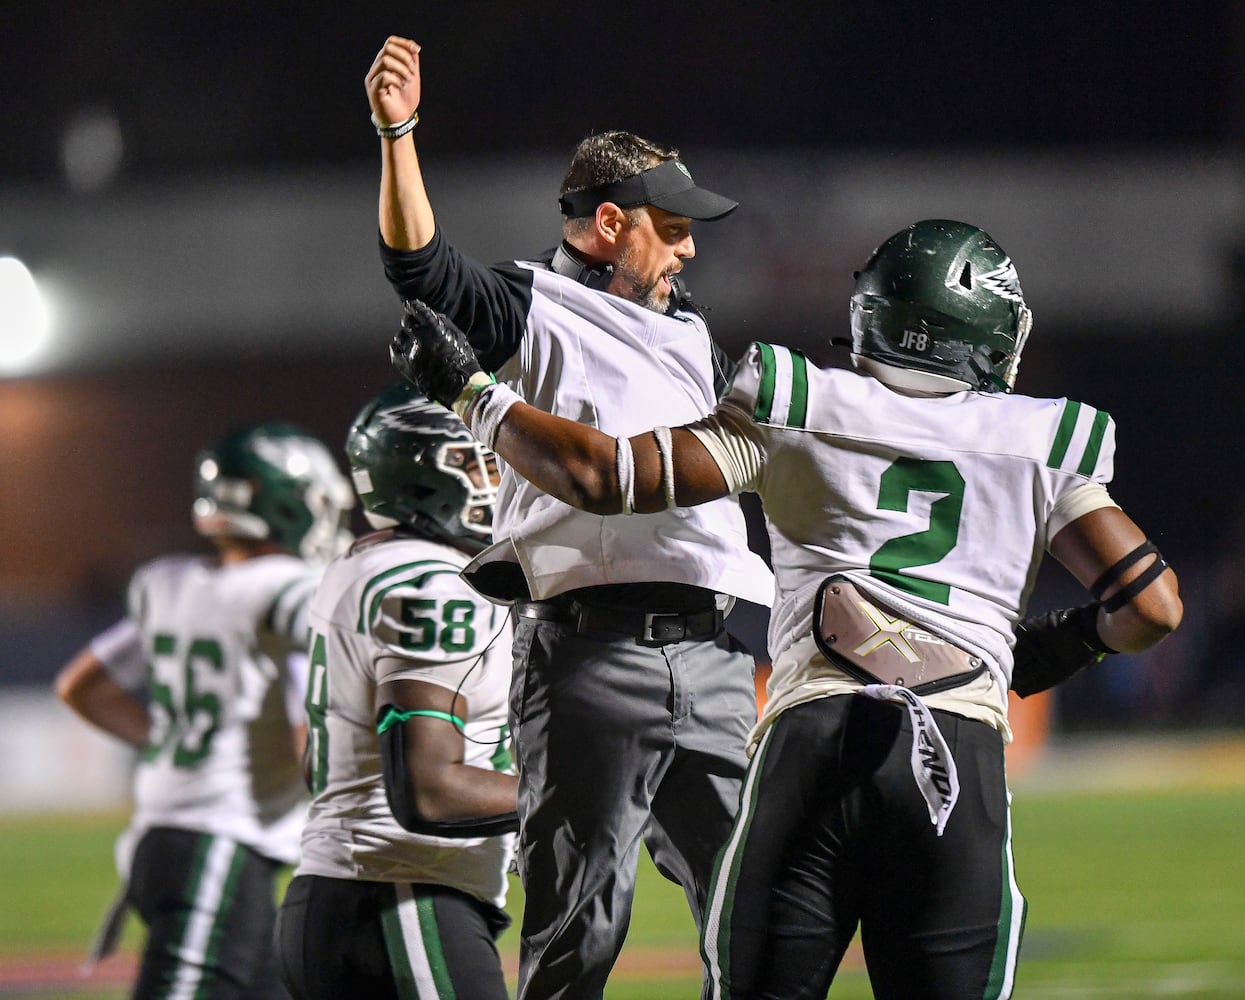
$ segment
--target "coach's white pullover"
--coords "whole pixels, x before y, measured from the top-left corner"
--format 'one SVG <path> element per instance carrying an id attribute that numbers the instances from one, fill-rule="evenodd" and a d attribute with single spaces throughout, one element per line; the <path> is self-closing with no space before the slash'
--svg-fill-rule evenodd
<path id="1" fill-rule="evenodd" d="M 518 351 L 496 374 L 534 406 L 623 438 L 642 433 L 657 424 L 677 427 L 707 414 L 716 403 L 709 335 L 701 316 L 689 311 L 666 316 L 534 265 L 533 300 L 526 334 Z M 513 548 L 536 599 L 546 598 L 571 589 L 602 584 L 665 581 L 697 585 L 767 606 L 773 598 L 772 576 L 762 560 L 748 549 L 745 521 L 735 498 L 654 515 L 609 518 L 581 511 L 545 494 L 505 467 L 500 488 L 494 535 Z"/>
<path id="2" fill-rule="evenodd" d="M 533 406 L 619 436 L 633 436 L 659 425 L 678 426 L 709 414 L 716 404 L 712 342 L 705 321 L 691 305 L 664 315 L 550 270 L 548 258 L 483 266 L 449 244 L 439 232 L 425 249 L 403 252 L 381 245 L 387 275 L 402 298 L 420 298 L 451 316 L 467 333 L 482 362 Z M 773 602 L 773 577 L 763 560 L 748 548 L 745 520 L 735 497 L 654 515 L 604 517 L 577 510 L 532 487 L 504 464 L 493 531 L 497 543 L 467 570 L 468 579 L 479 564 L 505 558 L 520 563 L 533 599 L 545 599 L 571 589 L 607 584 L 663 582 L 690 584 L 767 606 Z"/>

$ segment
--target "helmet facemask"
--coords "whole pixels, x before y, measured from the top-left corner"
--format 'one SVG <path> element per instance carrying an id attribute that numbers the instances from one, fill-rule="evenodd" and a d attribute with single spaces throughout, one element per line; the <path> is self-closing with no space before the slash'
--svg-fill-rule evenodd
<path id="1" fill-rule="evenodd" d="M 375 527 L 401 526 L 419 536 L 451 544 L 467 551 L 479 551 L 490 542 L 497 491 L 496 456 L 476 440 L 458 417 L 402 382 L 380 393 L 357 416 L 348 435 L 346 448 L 354 481 L 368 521 Z"/>
<path id="2" fill-rule="evenodd" d="M 494 510 L 498 491 L 497 455 L 477 441 L 456 443 L 445 443 L 438 451 L 435 461 L 437 469 L 462 481 L 467 490 L 467 497 L 461 512 L 461 522 L 463 530 L 486 541 L 491 537 Z"/>

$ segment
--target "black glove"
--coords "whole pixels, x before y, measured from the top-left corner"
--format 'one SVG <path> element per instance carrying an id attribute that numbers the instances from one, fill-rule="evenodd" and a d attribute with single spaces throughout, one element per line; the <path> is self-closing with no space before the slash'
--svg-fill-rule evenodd
<path id="1" fill-rule="evenodd" d="M 428 397 L 450 408 L 474 373 L 483 371 L 465 334 L 446 316 L 433 310 L 419 299 L 404 301 L 404 314 L 401 327 L 390 344 L 391 362 L 405 380 L 414 385 Z"/>
<path id="2" fill-rule="evenodd" d="M 1024 619 L 1017 625 L 1011 688 L 1022 698 L 1051 688 L 1083 669 L 1099 662 L 1104 655 L 1117 652 L 1104 644 L 1098 636 L 1096 622 L 1099 604 L 1093 603 L 1082 607 L 1061 609 Z"/>

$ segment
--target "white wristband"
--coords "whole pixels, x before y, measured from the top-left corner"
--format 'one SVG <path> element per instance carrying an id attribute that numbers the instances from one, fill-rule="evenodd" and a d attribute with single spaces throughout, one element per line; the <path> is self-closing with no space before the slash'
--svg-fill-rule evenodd
<path id="1" fill-rule="evenodd" d="M 464 418 L 475 438 L 492 450 L 501 423 L 510 407 L 523 399 L 505 384 L 497 384 L 480 391 L 465 413 Z"/>
<path id="2" fill-rule="evenodd" d="M 671 429 L 662 425 L 653 429 L 661 463 L 661 470 L 666 510 L 676 507 L 675 494 Z"/>
<path id="3" fill-rule="evenodd" d="M 630 515 L 634 513 L 634 455 L 629 439 L 620 436 L 617 440 L 617 450 L 616 454 L 617 472 L 621 502 L 621 514 Z"/>
<path id="4" fill-rule="evenodd" d="M 418 111 L 414 111 L 407 120 L 397 125 L 388 126 L 382 125 L 373 112 L 371 116 L 371 120 L 379 137 L 393 139 L 399 138 L 414 130 L 419 121 Z"/>

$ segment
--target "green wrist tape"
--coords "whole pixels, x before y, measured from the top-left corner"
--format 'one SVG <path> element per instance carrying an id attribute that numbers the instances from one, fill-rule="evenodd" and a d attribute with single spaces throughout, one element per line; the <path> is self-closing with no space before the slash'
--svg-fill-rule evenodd
<path id="1" fill-rule="evenodd" d="M 466 412 L 479 394 L 486 389 L 496 384 L 496 378 L 490 373 L 478 371 L 473 374 L 451 406 L 451 408 L 461 419 L 466 420 Z"/>

